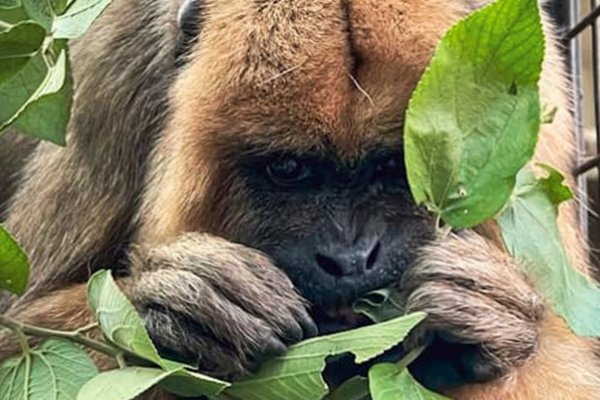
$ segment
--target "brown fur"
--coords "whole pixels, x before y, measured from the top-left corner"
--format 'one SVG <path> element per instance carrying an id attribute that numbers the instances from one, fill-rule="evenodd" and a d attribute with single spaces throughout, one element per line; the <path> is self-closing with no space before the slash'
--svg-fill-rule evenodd
<path id="1" fill-rule="evenodd" d="M 29 156 L 34 149 L 37 143 L 35 140 L 10 131 L 0 135 L 0 217 L 1 219 L 7 207 L 7 203 L 9 199 L 14 192 L 18 183 L 20 172 L 28 159 Z"/>
<path id="2" fill-rule="evenodd" d="M 173 67 L 177 1 L 118 0 L 74 50 L 77 96 L 67 149 L 42 144 L 24 171 L 25 178 L 13 200 L 6 224 L 29 252 L 33 266 L 31 289 L 20 299 L 5 299 L 3 307 L 11 316 L 44 326 L 69 329 L 89 322 L 83 282 L 93 270 L 109 265 L 133 277 L 123 285 L 158 336 L 152 337 L 163 347 L 199 350 L 201 369 L 223 376 L 239 373 L 251 364 L 250 355 L 276 353 L 284 340 L 295 341 L 308 332 L 303 300 L 293 292 L 291 282 L 260 252 L 216 237 L 248 235 L 249 207 L 240 201 L 245 191 L 233 173 L 233 163 L 249 144 L 310 151 L 329 145 L 342 159 L 360 155 L 384 143 L 400 143 L 398 132 L 410 93 L 427 63 L 440 35 L 474 3 L 461 0 L 353 0 L 207 1 L 200 43 L 194 50 L 187 65 L 178 76 Z M 422 249 L 420 260 L 404 279 L 408 307 L 431 313 L 426 331 L 445 331 L 456 343 L 480 345 L 473 367 L 488 368 L 493 381 L 449 391 L 456 399 L 591 399 L 600 393 L 600 371 L 590 341 L 575 337 L 543 303 L 513 261 L 482 236 L 469 232 L 460 237 L 451 236 Z M 554 123 L 543 127 L 536 157 L 568 172 L 572 166 L 572 123 L 558 51 L 551 42 L 541 86 L 544 101 L 560 109 Z M 571 258 L 581 270 L 587 271 L 587 257 L 576 224 L 574 204 L 561 209 L 560 228 Z M 189 318 L 189 327 L 148 306 L 163 302 Z M 17 350 L 9 335 L 0 336 L 0 360 Z M 205 322 L 213 335 L 183 335 Z M 229 343 L 228 353 L 210 338 L 215 336 Z M 127 250 L 130 240 L 138 246 Z"/>

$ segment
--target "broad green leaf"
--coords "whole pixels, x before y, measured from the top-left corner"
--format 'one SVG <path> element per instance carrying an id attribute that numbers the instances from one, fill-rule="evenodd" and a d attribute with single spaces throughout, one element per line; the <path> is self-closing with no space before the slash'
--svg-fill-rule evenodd
<path id="1" fill-rule="evenodd" d="M 84 388 L 78 398 L 95 399 L 95 393 L 104 393 L 98 388 L 105 387 L 110 387 L 113 392 L 111 397 L 101 397 L 108 399 L 125 399 L 132 398 L 156 384 L 160 383 L 167 390 L 182 395 L 191 397 L 203 395 L 215 395 L 229 385 L 229 383 L 186 370 L 187 365 L 162 359 L 158 354 L 146 331 L 143 323 L 133 306 L 117 286 L 109 271 L 103 270 L 94 274 L 88 282 L 88 299 L 90 306 L 97 318 L 101 329 L 108 341 L 130 353 L 156 364 L 162 368 L 140 368 L 134 367 L 103 373 Z"/>
<path id="2" fill-rule="evenodd" d="M 360 376 L 355 376 L 344 383 L 330 393 L 326 395 L 323 400 L 370 400 L 369 391 L 369 384 L 368 379 Z"/>
<path id="3" fill-rule="evenodd" d="M 220 380 L 198 373 L 190 371 L 182 367 L 175 369 L 169 369 L 170 374 L 158 384 L 162 389 L 175 394 L 181 397 L 192 397 L 196 398 L 205 395 L 216 396 L 230 386 L 230 383 Z"/>
<path id="4" fill-rule="evenodd" d="M 46 34 L 44 29 L 38 24 L 31 22 L 22 22 L 11 27 L 11 28 L 0 33 L 0 85 L 5 81 L 16 73 L 32 58 L 42 45 Z"/>
<path id="5" fill-rule="evenodd" d="M 508 200 L 514 186 L 516 174 L 532 157 L 537 139 L 541 115 L 538 86 L 544 52 L 544 39 L 536 0 L 499 0 L 476 12 L 457 24 L 443 37 L 428 68 L 413 94 L 406 116 L 404 139 L 406 167 L 412 192 L 417 203 L 424 203 L 450 225 L 457 228 L 472 227 L 496 215 Z"/>
<path id="6" fill-rule="evenodd" d="M 7 8 L 5 9 L 12 8 L 16 8 L 20 6 L 20 1 L 18 0 L 0 0 L 0 8 Z"/>
<path id="7" fill-rule="evenodd" d="M 67 55 L 65 42 L 55 42 L 55 49 L 58 53 L 56 63 L 50 70 L 45 81 L 34 96 L 28 105 L 15 121 L 14 125 L 20 132 L 61 145 L 65 145 L 65 137 L 72 101 L 73 87 L 70 68 Z"/>
<path id="8" fill-rule="evenodd" d="M 5 289 L 15 294 L 19 295 L 24 293 L 28 282 L 30 269 L 28 258 L 19 245 L 4 228 L 0 224 L 0 289 Z"/>
<path id="9" fill-rule="evenodd" d="M 54 13 L 55 16 L 59 16 L 63 14 L 67 9 L 75 0 L 50 0 L 52 9 Z"/>
<path id="10" fill-rule="evenodd" d="M 355 301 L 353 305 L 353 310 L 370 318 L 372 321 L 377 323 L 386 321 L 400 316 L 404 314 L 399 297 L 399 292 L 393 289 L 381 289 L 369 293 L 363 297 Z"/>
<path id="11" fill-rule="evenodd" d="M 22 7 L 15 7 L 5 8 L 0 5 L 0 20 L 8 25 L 14 25 L 24 21 L 28 19 L 28 17 Z M 7 29 L 0 29 L 2 32 Z M 7 28 L 5 27 L 0 27 L 1 28 Z"/>
<path id="12" fill-rule="evenodd" d="M 73 0 L 64 13 L 64 14 L 55 19 L 52 31 L 55 38 L 71 39 L 80 37 L 88 30 L 91 25 L 102 13 L 112 0 Z"/>
<path id="13" fill-rule="evenodd" d="M 395 364 L 383 363 L 373 366 L 369 371 L 369 383 L 371 395 L 373 400 L 449 400 L 443 396 L 428 390 L 418 383 L 411 375 L 407 369 Z"/>
<path id="14" fill-rule="evenodd" d="M 98 372 L 96 367 L 85 351 L 68 341 L 62 340 L 49 339 L 25 355 L 7 360 L 0 367 L 0 399 L 21 400 L 75 400 L 80 387 L 86 382 L 94 377 Z"/>
<path id="15" fill-rule="evenodd" d="M 49 0 L 21 0 L 22 5 L 28 16 L 33 20 L 43 26 L 45 30 L 49 32 L 51 29 L 54 18 L 54 14 L 50 4 Z"/>
<path id="16" fill-rule="evenodd" d="M 95 273 L 88 282 L 88 300 L 90 307 L 96 316 L 101 329 L 107 340 L 124 350 L 158 365 L 164 368 L 165 364 L 158 353 L 146 331 L 144 324 L 131 303 L 121 291 L 112 277 L 110 271 L 102 270 Z"/>
<path id="17" fill-rule="evenodd" d="M 61 145 L 65 143 L 65 133 L 71 102 L 71 82 L 67 58 L 64 43 L 57 43 L 54 49 L 59 50 L 55 63 L 49 55 L 43 55 L 39 52 L 22 68 L 0 87 L 0 96 L 4 106 L 0 108 L 0 130 L 4 129 L 13 123 L 22 132 L 34 137 L 48 140 Z"/>
<path id="18" fill-rule="evenodd" d="M 538 182 L 542 190 L 553 204 L 558 205 L 563 202 L 573 199 L 574 197 L 573 193 L 569 187 L 564 184 L 564 176 L 555 169 L 548 165 L 539 163 L 536 165 L 544 170 L 548 174 L 547 177 L 539 179 Z"/>
<path id="19" fill-rule="evenodd" d="M 562 183 L 562 176 L 556 171 L 544 166 L 550 175 L 544 179 L 536 179 L 532 171 L 525 169 L 518 175 L 516 189 L 507 206 L 498 219 L 501 228 L 503 240 L 508 250 L 526 269 L 538 289 L 552 304 L 556 312 L 566 319 L 569 325 L 579 336 L 600 336 L 600 289 L 589 279 L 573 268 L 569 261 L 560 236 L 556 220 L 558 204 L 564 200 L 570 198 L 570 192 Z"/>
<path id="20" fill-rule="evenodd" d="M 168 371 L 156 368 L 136 367 L 128 367 L 123 369 L 113 370 L 102 373 L 86 383 L 79 392 L 76 400 L 126 400 L 133 399 L 156 385 L 170 385 L 180 390 L 179 394 L 188 397 L 217 396 L 229 385 L 225 382 L 203 376 L 181 369 Z M 202 379 L 197 379 L 197 375 Z"/>
<path id="21" fill-rule="evenodd" d="M 293 400 L 320 399 L 328 393 L 328 388 L 321 374 L 326 364 L 326 357 L 350 352 L 356 356 L 355 362 L 360 364 L 381 354 L 402 341 L 412 328 L 418 324 L 426 316 L 422 313 L 415 313 L 406 316 L 382 323 L 332 335 L 311 339 L 291 347 L 285 355 L 266 362 L 261 368 L 258 373 L 248 379 L 236 382 L 225 391 L 226 395 L 234 398 L 246 400 Z"/>

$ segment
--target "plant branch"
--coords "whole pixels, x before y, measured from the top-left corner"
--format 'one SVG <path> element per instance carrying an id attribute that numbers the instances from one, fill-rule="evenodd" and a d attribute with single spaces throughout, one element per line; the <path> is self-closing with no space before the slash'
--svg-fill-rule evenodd
<path id="1" fill-rule="evenodd" d="M 23 334 L 31 336 L 47 338 L 48 337 L 61 338 L 69 340 L 99 352 L 116 358 L 123 354 L 121 351 L 105 343 L 90 338 L 85 335 L 82 330 L 70 331 L 62 331 L 38 327 L 23 323 L 1 314 L 0 315 L 0 326 L 3 326 L 13 331 L 22 338 Z"/>

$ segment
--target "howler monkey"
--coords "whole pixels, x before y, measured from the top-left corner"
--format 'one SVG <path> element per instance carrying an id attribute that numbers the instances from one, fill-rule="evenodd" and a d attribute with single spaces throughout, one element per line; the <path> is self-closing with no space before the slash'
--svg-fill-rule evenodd
<path id="1" fill-rule="evenodd" d="M 292 343 L 315 334 L 352 327 L 355 321 L 345 311 L 353 299 L 371 290 L 399 283 L 409 310 L 423 310 L 429 314 L 422 331 L 434 338 L 432 346 L 413 368 L 420 380 L 459 399 L 600 399 L 600 372 L 592 341 L 576 337 L 535 292 L 518 265 L 499 248 L 493 227 L 434 239 L 431 217 L 413 203 L 403 170 L 402 121 L 408 100 L 443 31 L 484 1 L 441 0 L 115 0 L 91 31 L 72 48 L 77 93 L 66 148 L 40 143 L 22 172 L 22 179 L 6 213 L 6 225 L 28 251 L 33 266 L 30 289 L 22 298 L 4 298 L 1 309 L 19 320 L 66 330 L 87 324 L 92 318 L 86 308 L 85 281 L 93 271 L 109 266 L 144 319 L 155 344 L 166 354 L 197 363 L 201 371 L 225 378 L 239 376 Z M 566 80 L 559 52 L 550 38 L 541 86 L 544 102 L 559 108 L 554 123 L 543 126 L 536 158 L 570 172 L 574 154 Z M 588 259 L 577 228 L 575 204 L 562 207 L 559 224 L 572 261 L 586 272 Z M 17 351 L 12 336 L 0 336 L 0 359 Z"/>

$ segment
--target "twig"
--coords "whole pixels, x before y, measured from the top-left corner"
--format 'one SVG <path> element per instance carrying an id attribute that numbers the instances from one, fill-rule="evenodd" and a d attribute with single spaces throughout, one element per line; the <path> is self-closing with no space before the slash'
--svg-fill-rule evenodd
<path id="1" fill-rule="evenodd" d="M 123 355 L 121 351 L 105 343 L 89 338 L 81 330 L 83 328 L 84 332 L 91 326 L 87 326 L 75 331 L 62 331 L 38 327 L 23 323 L 1 314 L 0 315 L 0 325 L 8 328 L 17 334 L 22 339 L 26 335 L 45 338 L 50 337 L 67 339 L 71 341 L 79 344 L 104 354 L 117 358 Z M 20 345 L 23 347 L 23 343 Z"/>

